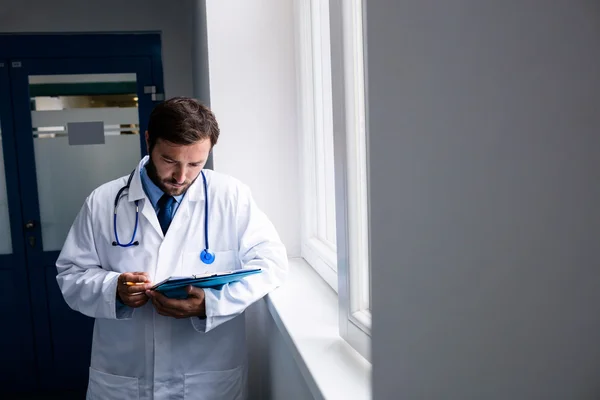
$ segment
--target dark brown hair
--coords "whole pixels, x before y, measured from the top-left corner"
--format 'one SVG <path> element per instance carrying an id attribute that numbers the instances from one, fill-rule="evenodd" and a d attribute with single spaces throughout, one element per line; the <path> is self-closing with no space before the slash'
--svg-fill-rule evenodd
<path id="1" fill-rule="evenodd" d="M 149 151 L 151 152 L 158 139 L 181 145 L 189 145 L 208 138 L 211 142 L 211 147 L 216 144 L 220 133 L 219 126 L 213 113 L 205 106 L 197 100 L 193 98 L 183 97 L 175 97 L 157 105 L 153 110 L 150 116 L 148 125 L 149 147 Z"/>

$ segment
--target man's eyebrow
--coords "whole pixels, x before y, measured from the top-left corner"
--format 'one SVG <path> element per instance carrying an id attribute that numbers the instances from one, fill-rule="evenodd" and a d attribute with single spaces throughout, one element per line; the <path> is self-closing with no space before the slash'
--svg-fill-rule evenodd
<path id="1" fill-rule="evenodd" d="M 162 157 L 164 159 L 175 162 L 180 162 L 176 160 L 165 154 L 161 154 L 160 157 Z M 192 161 L 187 164 L 201 164 L 205 162 L 205 160 L 203 159 L 199 161 Z"/>

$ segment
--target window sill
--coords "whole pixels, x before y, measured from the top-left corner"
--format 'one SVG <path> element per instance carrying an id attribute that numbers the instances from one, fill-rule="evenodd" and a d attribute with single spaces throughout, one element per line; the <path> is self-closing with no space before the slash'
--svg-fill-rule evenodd
<path id="1" fill-rule="evenodd" d="M 354 399 L 359 400 L 371 398 L 371 364 L 339 336 L 338 307 L 338 297 L 329 285 L 301 258 L 289 259 L 290 270 L 288 278 L 284 285 L 271 293 L 265 298 L 269 310 L 277 326 L 289 347 L 308 386 L 315 399 L 331 400 L 340 399 Z"/>

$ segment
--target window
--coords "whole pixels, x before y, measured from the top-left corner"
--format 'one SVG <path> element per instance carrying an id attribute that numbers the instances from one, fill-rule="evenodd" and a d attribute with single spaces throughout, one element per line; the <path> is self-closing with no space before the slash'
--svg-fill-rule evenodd
<path id="1" fill-rule="evenodd" d="M 328 2 L 321 0 L 297 0 L 296 5 L 299 9 L 298 40 L 300 73 L 299 78 L 300 99 L 301 166 L 303 192 L 302 245 L 302 255 L 337 292 L 337 269 L 334 174 L 331 65 L 330 51 Z"/>
<path id="2" fill-rule="evenodd" d="M 301 119 L 301 156 L 303 191 L 303 208 L 302 257 L 338 292 L 340 308 L 340 335 L 365 357 L 370 360 L 370 337 L 371 317 L 368 218 L 367 153 L 363 41 L 363 23 L 362 0 L 297 0 L 299 61 L 300 71 L 299 78 Z"/>

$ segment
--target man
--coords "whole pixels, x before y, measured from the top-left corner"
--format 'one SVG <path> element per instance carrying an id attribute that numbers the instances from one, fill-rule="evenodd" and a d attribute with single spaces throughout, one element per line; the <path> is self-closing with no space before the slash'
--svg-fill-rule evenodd
<path id="1" fill-rule="evenodd" d="M 233 178 L 203 168 L 219 134 L 219 127 L 212 112 L 195 100 L 188 98 L 174 98 L 157 106 L 151 114 L 146 138 L 149 157 L 145 157 L 131 174 L 100 186 L 89 195 L 74 222 L 57 262 L 59 286 L 68 305 L 73 309 L 95 319 L 87 399 L 204 399 L 244 399 L 246 395 L 246 359 L 244 309 L 282 283 L 288 268 L 286 251 L 270 221 L 257 207 L 247 187 Z M 185 276 L 255 267 L 263 271 L 217 289 L 188 287 L 186 299 L 168 298 L 150 289 L 153 284 L 171 276 Z"/>

